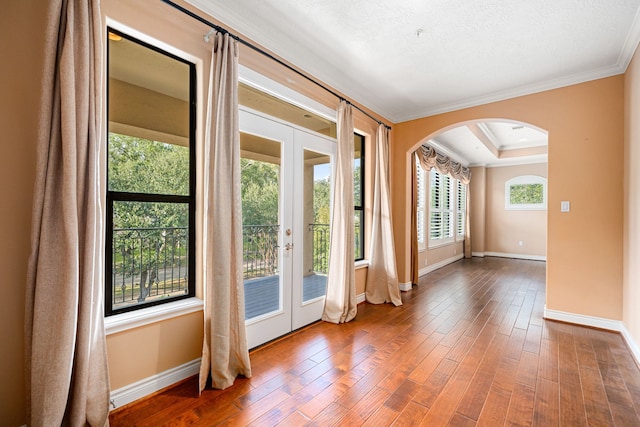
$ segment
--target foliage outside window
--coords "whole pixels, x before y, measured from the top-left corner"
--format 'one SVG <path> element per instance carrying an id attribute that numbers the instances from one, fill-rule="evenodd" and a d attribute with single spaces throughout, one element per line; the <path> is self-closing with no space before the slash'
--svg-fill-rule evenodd
<path id="1" fill-rule="evenodd" d="M 105 310 L 107 316 L 189 297 L 195 295 L 194 267 L 195 243 L 194 235 L 195 213 L 195 151 L 193 142 L 195 65 L 117 32 L 110 30 L 108 51 L 109 65 L 108 98 L 109 129 L 107 143 L 107 196 Z M 163 66 L 162 70 L 176 78 L 171 84 L 164 84 L 152 79 L 150 70 L 157 66 Z"/>
<path id="2" fill-rule="evenodd" d="M 546 209 L 547 203 L 547 181 L 544 177 L 529 175 L 512 178 L 505 183 L 505 209 L 510 210 L 542 210 Z"/>
<path id="3" fill-rule="evenodd" d="M 365 255 L 364 252 L 364 182 L 365 140 L 364 136 L 358 134 L 354 134 L 354 222 L 354 245 L 355 243 L 354 253 L 355 261 L 363 260 Z"/>

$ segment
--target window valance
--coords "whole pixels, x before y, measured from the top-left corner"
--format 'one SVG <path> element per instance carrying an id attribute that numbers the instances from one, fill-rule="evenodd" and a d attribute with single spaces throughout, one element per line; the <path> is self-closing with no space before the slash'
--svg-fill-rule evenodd
<path id="1" fill-rule="evenodd" d="M 471 173 L 470 168 L 462 165 L 461 163 L 453 161 L 447 156 L 437 152 L 433 147 L 422 145 L 415 152 L 418 159 L 423 170 L 428 171 L 434 168 L 439 172 L 443 174 L 450 175 L 451 177 L 460 181 L 466 185 L 470 182 Z"/>

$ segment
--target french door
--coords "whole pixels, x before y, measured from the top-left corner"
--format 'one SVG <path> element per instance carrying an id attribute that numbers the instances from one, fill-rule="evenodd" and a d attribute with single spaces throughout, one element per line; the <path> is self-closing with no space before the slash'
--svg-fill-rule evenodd
<path id="1" fill-rule="evenodd" d="M 240 116 L 243 211 L 243 259 L 246 321 L 248 345 L 252 348 L 320 319 L 324 303 L 328 267 L 330 187 L 336 140 L 305 131 L 282 122 L 242 108 Z"/>

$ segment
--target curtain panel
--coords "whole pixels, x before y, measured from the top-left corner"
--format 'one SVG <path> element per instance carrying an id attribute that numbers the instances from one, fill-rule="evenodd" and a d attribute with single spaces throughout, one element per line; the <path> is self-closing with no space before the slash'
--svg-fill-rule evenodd
<path id="1" fill-rule="evenodd" d="M 329 262 L 327 285 L 327 290 L 322 320 L 333 323 L 342 323 L 347 322 L 355 318 L 357 310 L 355 282 L 354 252 L 354 187 L 353 182 L 354 132 L 352 106 L 345 101 L 341 101 L 338 108 L 337 119 L 337 149 L 335 178 L 333 182 L 333 201 L 331 211 L 331 220 Z"/>
<path id="2" fill-rule="evenodd" d="M 242 264 L 242 214 L 240 172 L 240 143 L 237 87 L 238 83 L 238 44 L 228 35 L 214 34 L 211 62 L 205 135 L 205 168 L 204 283 L 204 337 L 199 382 L 200 393 L 205 387 L 210 375 L 213 388 L 222 389 L 231 386 L 238 375 L 251 376 L 251 370 L 246 337 L 243 275 Z"/>
<path id="3" fill-rule="evenodd" d="M 389 130 L 381 123 L 377 128 L 374 179 L 374 199 L 372 209 L 372 234 L 370 248 L 370 262 L 365 293 L 366 300 L 371 303 L 378 304 L 390 302 L 397 306 L 402 305 L 397 274 L 395 247 L 392 226 L 391 203 L 389 185 Z"/>
<path id="4" fill-rule="evenodd" d="M 103 313 L 104 256 L 102 195 L 103 189 L 99 167 L 104 150 L 102 122 L 103 88 L 103 33 L 99 0 L 53 0 L 42 5 L 48 8 L 47 26 L 42 29 L 46 42 L 43 74 L 30 255 L 27 276 L 25 318 L 25 341 L 27 424 L 31 426 L 69 425 L 74 426 L 103 426 L 108 424 L 110 390 Z"/>

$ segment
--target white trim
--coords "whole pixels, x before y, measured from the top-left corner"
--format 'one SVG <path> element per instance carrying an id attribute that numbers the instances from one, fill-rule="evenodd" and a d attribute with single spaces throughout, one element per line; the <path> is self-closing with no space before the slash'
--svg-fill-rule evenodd
<path id="1" fill-rule="evenodd" d="M 399 286 L 400 291 L 410 291 L 412 288 L 412 282 L 401 282 L 400 281 Z"/>
<path id="2" fill-rule="evenodd" d="M 417 110 L 412 114 L 406 115 L 384 114 L 384 108 L 380 108 L 379 111 L 393 122 L 397 123 L 435 115 L 491 103 L 537 93 L 550 90 L 587 82 L 625 73 L 624 62 L 628 62 L 626 57 L 621 64 L 606 66 L 596 69 L 576 73 L 572 75 L 535 83 L 467 99 L 463 101 L 440 105 L 422 110 Z M 374 105 L 365 103 L 367 105 L 371 105 L 375 111 Z M 633 39 L 629 44 L 633 44 Z"/>
<path id="3" fill-rule="evenodd" d="M 464 258 L 464 254 L 462 253 L 446 259 L 434 264 L 425 267 L 419 270 L 419 277 L 423 276 L 431 272 Z"/>
<path id="4" fill-rule="evenodd" d="M 369 267 L 369 261 L 365 259 L 357 261 L 356 261 L 354 266 L 355 270 L 356 270 Z"/>
<path id="5" fill-rule="evenodd" d="M 362 294 L 358 294 L 356 298 L 356 303 L 358 304 L 362 303 L 366 301 L 366 298 L 365 293 L 360 293 Z"/>
<path id="6" fill-rule="evenodd" d="M 482 256 L 487 256 L 507 258 L 522 259 L 540 261 L 545 261 L 547 260 L 546 256 L 537 255 L 523 254 L 508 253 L 494 252 L 484 252 Z M 475 256 L 477 255 L 472 255 Z"/>
<path id="7" fill-rule="evenodd" d="M 107 335 L 143 326 L 149 324 L 196 312 L 201 311 L 204 305 L 203 301 L 197 298 L 190 298 L 168 303 L 107 317 L 104 320 L 105 333 Z"/>
<path id="8" fill-rule="evenodd" d="M 472 257 L 485 257 L 485 252 L 472 252 Z"/>
<path id="9" fill-rule="evenodd" d="M 239 81 L 252 87 L 282 100 L 283 101 L 309 111 L 335 123 L 336 121 L 336 110 L 328 107 L 306 96 L 263 75 L 243 65 L 239 65 L 238 74 L 239 72 Z"/>
<path id="10" fill-rule="evenodd" d="M 620 331 L 623 338 L 628 347 L 631 352 L 636 364 L 640 368 L 640 348 L 637 343 L 633 339 L 630 333 L 627 329 L 622 323 Z"/>
<path id="11" fill-rule="evenodd" d="M 200 357 L 184 364 L 146 378 L 118 389 L 111 392 L 110 407 L 111 410 L 118 408 L 170 386 L 182 380 L 198 374 L 200 369 Z"/>
<path id="12" fill-rule="evenodd" d="M 572 313 L 555 310 L 547 309 L 546 305 L 545 305 L 543 317 L 550 320 L 555 320 L 578 325 L 598 328 L 617 332 L 621 332 L 622 326 L 622 322 L 620 321 Z"/>

